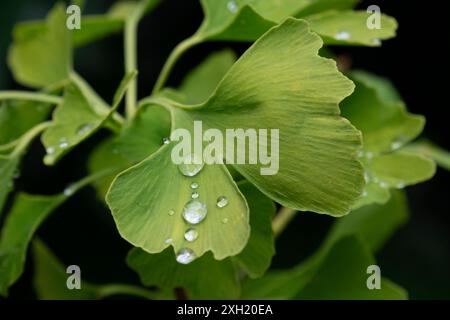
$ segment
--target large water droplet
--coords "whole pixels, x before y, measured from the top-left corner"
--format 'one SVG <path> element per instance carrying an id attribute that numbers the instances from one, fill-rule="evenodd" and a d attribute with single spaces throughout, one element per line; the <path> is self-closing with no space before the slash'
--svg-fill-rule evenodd
<path id="1" fill-rule="evenodd" d="M 227 3 L 227 7 L 230 12 L 235 13 L 238 11 L 238 6 L 236 2 L 232 0 Z"/>
<path id="2" fill-rule="evenodd" d="M 82 125 L 77 128 L 76 133 L 79 136 L 83 136 L 87 134 L 92 130 L 94 126 L 91 124 L 87 123 Z"/>
<path id="3" fill-rule="evenodd" d="M 179 171 L 184 175 L 190 177 L 192 177 L 196 175 L 203 169 L 204 165 L 204 163 L 201 158 L 200 158 L 194 154 L 190 154 L 184 158 L 183 163 L 179 165 L 178 166 Z"/>
<path id="4" fill-rule="evenodd" d="M 170 143 L 170 138 L 166 137 L 164 137 L 163 140 L 163 144 L 167 145 L 168 144 Z"/>
<path id="5" fill-rule="evenodd" d="M 185 232 L 184 236 L 185 240 L 189 241 L 187 242 L 192 242 L 196 240 L 198 237 L 198 233 L 194 228 L 190 228 Z"/>
<path id="6" fill-rule="evenodd" d="M 177 253 L 176 258 L 177 262 L 181 264 L 188 264 L 192 262 L 192 261 L 196 259 L 196 256 L 192 249 L 187 248 L 183 248 L 185 249 L 182 249 Z"/>
<path id="7" fill-rule="evenodd" d="M 71 185 L 68 186 L 64 189 L 63 194 L 68 197 L 73 195 L 75 191 L 74 187 Z"/>
<path id="8" fill-rule="evenodd" d="M 222 196 L 218 198 L 217 201 L 216 205 L 218 208 L 222 208 L 228 205 L 228 199 L 224 196 Z"/>
<path id="9" fill-rule="evenodd" d="M 173 239 L 171 238 L 167 238 L 164 242 L 166 243 L 164 244 L 169 244 L 173 242 Z"/>
<path id="10" fill-rule="evenodd" d="M 186 204 L 183 209 L 183 216 L 186 221 L 191 224 L 197 224 L 204 220 L 207 214 L 207 208 L 205 204 L 197 200 L 192 200 L 187 203 Z"/>
<path id="11" fill-rule="evenodd" d="M 338 40 L 346 40 L 350 39 L 351 36 L 349 32 L 347 31 L 340 31 L 335 35 L 335 39 Z"/>
<path id="12" fill-rule="evenodd" d="M 191 196 L 192 199 L 197 199 L 199 197 L 199 193 L 197 192 L 193 192 Z"/>
<path id="13" fill-rule="evenodd" d="M 199 188 L 199 184 L 195 182 L 194 182 L 189 186 L 193 189 L 198 189 Z"/>
<path id="14" fill-rule="evenodd" d="M 168 213 L 170 215 L 168 216 L 173 216 L 175 214 L 175 210 L 171 209 L 170 209 Z"/>

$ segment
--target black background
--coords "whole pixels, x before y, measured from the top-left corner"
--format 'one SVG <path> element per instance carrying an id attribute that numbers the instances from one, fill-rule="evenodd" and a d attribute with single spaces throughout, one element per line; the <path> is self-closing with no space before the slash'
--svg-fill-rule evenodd
<path id="1" fill-rule="evenodd" d="M 345 47 L 333 48 L 336 53 L 349 57 L 354 68 L 364 69 L 390 78 L 401 93 L 410 111 L 425 115 L 428 120 L 424 135 L 450 150 L 448 123 L 448 81 L 450 63 L 448 59 L 449 23 L 443 1 L 436 2 L 410 1 L 363 1 L 359 8 L 364 9 L 369 5 L 378 4 L 383 12 L 396 17 L 400 26 L 396 39 L 385 42 L 381 48 L 355 48 Z M 398 232 L 377 256 L 383 274 L 407 289 L 412 299 L 450 299 L 450 208 L 449 199 L 450 173 L 439 169 L 434 180 L 408 188 L 411 217 L 410 222 Z M 119 237 L 110 214 L 96 198 L 92 189 L 88 188 L 78 194 L 52 215 L 39 230 L 38 234 L 65 264 L 80 264 L 85 279 L 96 283 L 125 281 L 138 283 L 137 277 L 123 262 L 130 245 Z M 143 20 L 139 30 L 139 92 L 141 97 L 148 95 L 165 60 L 175 45 L 195 32 L 203 17 L 198 0 L 165 0 L 161 6 Z M 39 143 L 35 144 L 23 163 L 18 185 L 20 189 L 31 193 L 48 194 L 59 192 L 69 183 L 85 176 L 86 155 L 102 137 L 101 133 L 76 149 L 56 166 L 49 169 L 42 165 L 43 150 Z M 119 34 L 77 51 L 75 66 L 78 72 L 90 82 L 105 99 L 110 100 L 123 74 L 122 36 Z M 332 218 L 310 213 L 303 213 L 298 215 L 277 243 L 277 253 L 273 262 L 273 269 L 294 266 L 317 248 L 332 222 Z M 55 2 L 50 0 L 2 0 L 0 6 L 0 89 L 20 88 L 13 80 L 6 66 L 5 57 L 12 26 L 17 21 L 42 18 Z M 230 46 L 240 55 L 249 45 L 232 43 L 207 43 L 190 50 L 177 65 L 169 84 L 175 87 L 185 74 L 211 52 Z M 11 298 L 34 298 L 30 283 L 32 268 L 31 259 L 28 259 L 26 273 L 11 290 Z M 86 13 L 103 13 L 112 1 L 104 0 L 87 1 Z"/>

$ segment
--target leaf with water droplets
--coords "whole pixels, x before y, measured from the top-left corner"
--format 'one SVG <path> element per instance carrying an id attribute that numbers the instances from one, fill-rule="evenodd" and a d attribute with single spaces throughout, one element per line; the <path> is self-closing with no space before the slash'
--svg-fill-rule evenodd
<path id="1" fill-rule="evenodd" d="M 380 40 L 385 40 L 396 36 L 397 23 L 394 18 L 381 14 L 380 23 L 380 28 L 369 29 L 367 25 L 370 14 L 365 11 L 347 11 L 335 12 L 331 11 L 311 16 L 305 18 L 310 24 L 312 30 L 318 33 L 323 39 L 326 44 L 335 45 L 355 45 L 378 46 L 381 44 Z"/>
<path id="2" fill-rule="evenodd" d="M 53 210 L 64 201 L 66 197 L 62 195 L 50 196 L 36 196 L 20 193 L 16 198 L 10 213 L 8 215 L 2 230 L 0 240 L 0 295 L 7 295 L 8 288 L 19 278 L 23 271 L 24 267 L 27 248 L 32 237 L 40 225 Z"/>
<path id="3" fill-rule="evenodd" d="M 193 223 L 199 235 L 198 240 L 189 245 L 197 257 L 201 256 L 207 251 L 212 251 L 216 259 L 221 259 L 239 253 L 245 246 L 249 237 L 248 210 L 246 201 L 236 186 L 224 165 L 206 165 L 195 177 L 195 181 L 202 187 L 198 199 L 191 200 L 192 193 L 191 184 L 194 178 L 182 175 L 175 164 L 171 160 L 171 153 L 174 143 L 163 146 L 155 153 L 137 165 L 120 174 L 114 181 L 108 193 L 106 198 L 121 235 L 135 246 L 141 248 L 150 253 L 156 253 L 165 249 L 168 245 L 163 241 L 168 238 L 174 239 L 171 244 L 177 252 L 187 247 L 183 232 Z M 216 198 L 225 194 L 229 200 L 229 206 L 220 209 L 216 207 Z M 229 218 L 229 222 L 224 226 L 221 221 L 225 216 Z M 175 210 L 175 215 L 171 216 L 167 214 L 171 210 Z"/>
<path id="4" fill-rule="evenodd" d="M 176 261 L 174 251 L 170 247 L 159 254 L 149 254 L 138 248 L 134 248 L 129 253 L 127 259 L 127 263 L 134 271 L 138 273 L 142 283 L 146 286 L 157 286 L 163 288 L 174 288 L 181 287 L 185 289 L 189 299 L 235 299 L 239 296 L 240 286 L 232 262 L 228 259 L 221 261 L 217 261 L 209 253 L 195 260 L 188 264 L 181 264 Z M 201 241 L 201 233 L 198 239 L 193 243 Z M 188 246 L 193 246 L 190 242 Z"/>
<path id="5" fill-rule="evenodd" d="M 225 130 L 231 128 L 280 130 L 279 141 L 279 170 L 273 175 L 261 175 L 262 165 L 234 164 L 234 168 L 266 194 L 284 206 L 338 216 L 347 213 L 362 191 L 363 180 L 361 165 L 355 157 L 361 142 L 359 132 L 345 119 L 340 117 L 338 103 L 352 92 L 353 84 L 338 72 L 333 61 L 319 57 L 317 53 L 322 44 L 320 38 L 309 31 L 306 22 L 289 19 L 281 25 L 271 30 L 261 38 L 241 57 L 227 74 L 208 101 L 194 107 L 174 108 L 173 128 L 184 128 L 192 131 L 194 121 L 202 120 L 204 127 L 219 129 L 225 137 Z M 245 150 L 247 160 L 249 151 Z M 326 86 L 330 90 L 321 90 Z"/>
<path id="6" fill-rule="evenodd" d="M 54 110 L 52 125 L 42 134 L 42 141 L 47 150 L 54 151 L 45 155 L 44 162 L 48 165 L 53 165 L 63 156 L 78 144 L 85 140 L 93 134 L 111 117 L 118 107 L 125 92 L 132 79 L 136 76 L 136 72 L 132 72 L 124 77 L 115 95 L 111 108 L 107 108 L 96 99 L 95 100 L 88 94 L 86 89 L 79 85 L 72 83 L 66 87 L 62 103 Z"/>
<path id="7" fill-rule="evenodd" d="M 27 30 L 24 31 L 20 25 L 16 27 L 13 34 L 14 42 L 10 49 L 8 57 L 8 63 L 16 80 L 22 84 L 33 87 L 42 87 L 47 86 L 68 78 L 71 67 L 71 48 L 69 31 L 66 26 L 66 18 L 67 18 L 63 4 L 59 3 L 52 10 L 48 15 L 45 24 L 42 28 L 34 29 L 32 33 Z"/>

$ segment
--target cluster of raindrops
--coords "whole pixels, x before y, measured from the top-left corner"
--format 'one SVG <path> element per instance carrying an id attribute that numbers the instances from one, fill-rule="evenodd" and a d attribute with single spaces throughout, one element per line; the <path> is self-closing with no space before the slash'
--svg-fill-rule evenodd
<path id="1" fill-rule="evenodd" d="M 207 205 L 199 199 L 200 195 L 199 189 L 200 185 L 195 181 L 190 184 L 191 198 L 184 206 L 182 212 L 182 218 L 191 226 L 184 232 L 184 238 L 187 242 L 192 243 L 198 239 L 199 234 L 195 226 L 201 223 L 207 218 L 208 210 Z M 178 169 L 180 173 L 187 177 L 195 177 L 204 168 L 204 163 L 197 158 L 193 153 L 184 158 L 183 164 L 178 165 Z M 178 251 L 176 258 L 177 262 L 184 264 L 188 264 L 196 259 L 196 254 L 192 249 L 185 247 Z M 217 208 L 223 208 L 228 205 L 228 199 L 224 196 L 220 196 L 217 200 L 216 204 Z M 169 212 L 170 216 L 174 216 L 175 212 L 172 208 Z M 228 218 L 224 218 L 221 222 L 225 224 L 228 223 Z"/>

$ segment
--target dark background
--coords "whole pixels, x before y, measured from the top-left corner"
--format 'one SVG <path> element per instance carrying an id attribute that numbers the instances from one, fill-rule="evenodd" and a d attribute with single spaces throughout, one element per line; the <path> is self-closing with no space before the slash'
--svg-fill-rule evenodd
<path id="1" fill-rule="evenodd" d="M 410 1 L 406 4 L 401 1 L 363 1 L 359 8 L 363 9 L 372 4 L 380 5 L 382 11 L 397 18 L 400 26 L 397 38 L 384 43 L 382 48 L 355 48 L 347 47 L 331 48 L 337 53 L 350 57 L 354 68 L 361 68 L 390 78 L 401 93 L 410 111 L 425 115 L 428 120 L 424 135 L 450 150 L 450 141 L 447 121 L 449 60 L 448 55 L 448 31 L 447 13 L 443 8 L 420 1 Z M 412 299 L 450 299 L 450 208 L 449 199 L 450 173 L 439 169 L 433 180 L 408 189 L 411 217 L 410 222 L 398 232 L 377 256 L 383 274 L 407 289 Z M 37 233 L 65 264 L 80 264 L 85 279 L 96 283 L 125 281 L 138 283 L 137 276 L 123 263 L 129 246 L 118 234 L 109 212 L 96 198 L 92 189 L 87 188 L 74 197 L 50 217 Z M 165 60 L 175 45 L 195 32 L 203 17 L 198 0 L 165 0 L 163 4 L 143 20 L 139 32 L 139 91 L 141 97 L 148 95 Z M 22 164 L 21 177 L 17 182 L 19 189 L 32 193 L 49 194 L 59 192 L 69 183 L 85 176 L 86 155 L 102 137 L 102 133 L 77 148 L 56 166 L 49 168 L 42 165 L 43 149 L 39 143 L 35 143 Z M 123 74 L 122 36 L 119 34 L 77 51 L 75 65 L 78 72 L 90 82 L 105 99 L 110 100 Z M 307 213 L 298 215 L 278 241 L 273 267 L 280 268 L 294 266 L 317 248 L 332 222 L 330 217 Z M 5 62 L 12 27 L 16 21 L 43 18 L 55 1 L 49 0 L 2 0 L 0 6 L 0 89 L 21 89 L 13 80 Z M 177 65 L 168 84 L 176 86 L 185 74 L 211 52 L 226 47 L 232 47 L 240 55 L 249 44 L 223 43 L 207 43 L 190 50 Z M 25 275 L 11 290 L 11 298 L 34 298 L 31 286 L 32 262 L 28 259 Z M 86 13 L 103 13 L 113 1 L 87 0 Z"/>

